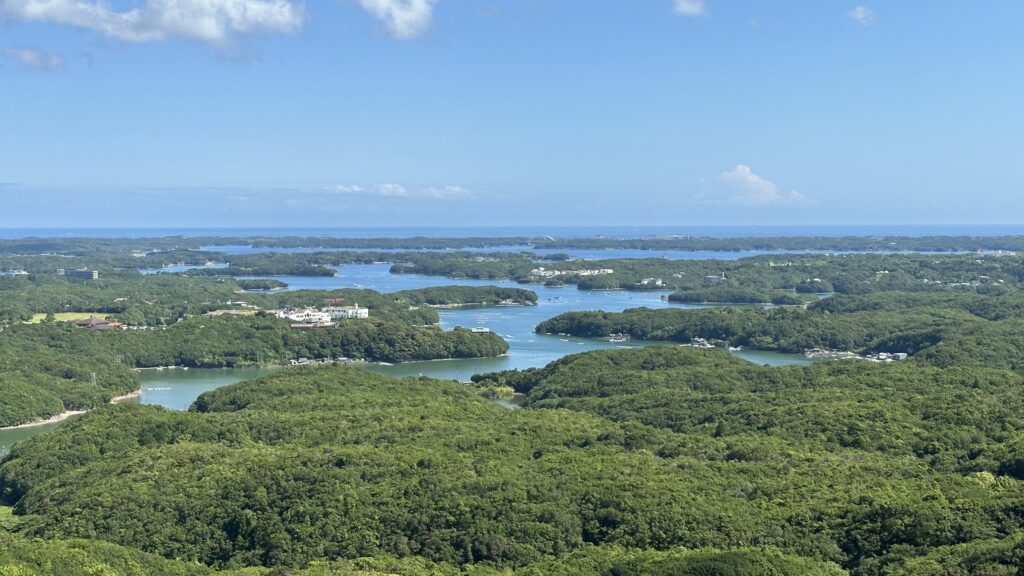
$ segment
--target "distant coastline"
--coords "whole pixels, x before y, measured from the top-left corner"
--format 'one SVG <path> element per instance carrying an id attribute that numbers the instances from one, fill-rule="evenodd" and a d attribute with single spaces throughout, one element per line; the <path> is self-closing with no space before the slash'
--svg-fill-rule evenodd
<path id="1" fill-rule="evenodd" d="M 393 238 L 425 237 L 429 238 L 538 236 L 549 235 L 565 238 L 590 238 L 598 236 L 613 238 L 629 238 L 673 235 L 727 238 L 745 237 L 870 236 L 992 236 L 1024 234 L 1024 223 L 1003 223 L 999 224 L 902 224 L 880 225 L 855 224 L 811 225 L 722 225 L 662 226 L 654 225 L 562 226 L 430 227 L 408 226 L 329 227 L 154 227 L 116 228 L 84 227 L 0 227 L 0 239 L 16 239 L 32 237 L 75 237 L 132 238 L 177 236 L 190 237 L 232 237 L 249 236 L 282 237 Z"/>

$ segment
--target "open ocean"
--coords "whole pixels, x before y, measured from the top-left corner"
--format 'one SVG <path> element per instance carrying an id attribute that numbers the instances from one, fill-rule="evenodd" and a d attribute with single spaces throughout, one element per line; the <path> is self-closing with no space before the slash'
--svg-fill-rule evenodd
<path id="1" fill-rule="evenodd" d="M 845 236 L 987 236 L 1024 235 L 1024 224 L 1007 224 L 1003 225 L 828 225 L 772 226 L 671 226 L 629 227 L 602 226 L 584 227 L 322 227 L 297 228 L 293 227 L 153 228 L 0 228 L 0 239 L 15 239 L 29 237 L 82 237 L 105 238 L 183 236 L 188 237 L 211 236 L 296 236 L 358 238 L 451 237 L 538 237 L 547 235 L 559 238 L 584 238 L 601 236 L 611 238 L 646 238 L 662 236 L 689 236 L 726 238 L 747 237 L 804 236 L 838 237 Z"/>

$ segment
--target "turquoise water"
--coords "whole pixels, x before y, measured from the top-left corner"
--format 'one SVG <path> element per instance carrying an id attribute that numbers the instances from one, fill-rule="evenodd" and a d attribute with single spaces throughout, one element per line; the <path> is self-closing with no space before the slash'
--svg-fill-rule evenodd
<path id="1" fill-rule="evenodd" d="M 66 421 L 25 428 L 10 430 L 0 430 L 0 458 L 9 453 L 11 446 L 18 441 L 24 440 L 39 434 L 57 429 Z"/>
<path id="2" fill-rule="evenodd" d="M 242 381 L 256 378 L 273 373 L 280 369 L 258 368 L 234 368 L 230 369 L 186 369 L 142 370 L 139 375 L 142 382 L 142 394 L 138 401 L 142 404 L 157 405 L 176 410 L 186 410 L 198 396 L 205 392 Z"/>
<path id="3" fill-rule="evenodd" d="M 439 310 L 442 327 L 486 328 L 502 336 L 511 345 L 509 354 L 499 358 L 422 362 L 397 365 L 367 365 L 369 370 L 395 376 L 422 376 L 463 381 L 478 373 L 543 366 L 566 355 L 600 349 L 637 347 L 645 344 L 636 342 L 610 343 L 606 341 L 536 334 L 535 329 L 538 323 L 564 312 L 586 310 L 620 311 L 637 307 L 662 308 L 697 308 L 702 306 L 670 303 L 664 299 L 668 291 L 635 292 L 627 291 L 580 291 L 572 287 L 554 288 L 534 285 L 524 286 L 508 281 L 452 280 L 440 277 L 390 274 L 388 264 L 341 266 L 336 277 L 279 277 L 293 289 L 367 288 L 383 292 L 453 284 L 476 285 L 520 286 L 535 291 L 539 299 L 537 306 L 519 306 Z M 214 370 L 192 369 L 145 370 L 141 372 L 142 394 L 139 403 L 158 405 L 177 410 L 185 410 L 201 393 L 243 380 L 254 378 L 273 372 L 267 369 L 243 368 Z M 774 365 L 809 363 L 803 356 L 742 351 L 735 354 L 756 363 Z M 60 423 L 24 429 L 0 431 L 0 455 L 4 454 L 12 443 L 58 427 Z"/>

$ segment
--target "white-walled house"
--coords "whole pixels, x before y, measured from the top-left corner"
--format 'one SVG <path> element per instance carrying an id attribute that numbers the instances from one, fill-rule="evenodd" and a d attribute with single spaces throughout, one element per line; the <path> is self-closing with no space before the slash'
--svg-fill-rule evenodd
<path id="1" fill-rule="evenodd" d="M 277 311 L 277 316 L 297 322 L 312 324 L 330 324 L 333 318 L 329 313 L 312 308 L 301 308 L 303 309 L 283 310 Z"/>
<path id="2" fill-rule="evenodd" d="M 329 315 L 331 319 L 364 319 L 369 317 L 369 308 L 361 307 L 357 303 L 352 306 L 330 307 L 325 307 L 321 311 Z"/>
<path id="3" fill-rule="evenodd" d="M 572 275 L 584 277 L 589 276 L 612 274 L 614 273 L 614 269 L 583 269 L 573 270 L 569 269 L 563 270 L 550 270 L 543 267 L 539 267 L 531 270 L 530 275 L 535 277 L 550 278 L 565 275 Z"/>

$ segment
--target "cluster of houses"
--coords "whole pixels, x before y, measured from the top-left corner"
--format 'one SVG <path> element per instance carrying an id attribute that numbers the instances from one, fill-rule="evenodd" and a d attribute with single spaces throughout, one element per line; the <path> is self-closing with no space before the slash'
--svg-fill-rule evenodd
<path id="1" fill-rule="evenodd" d="M 866 360 L 874 362 L 891 363 L 905 360 L 909 357 L 907 353 L 895 353 L 881 352 L 864 355 L 860 355 L 853 352 L 815 348 L 804 350 L 804 356 L 809 359 L 843 359 Z"/>
<path id="2" fill-rule="evenodd" d="M 609 268 L 595 269 L 563 270 L 550 270 L 543 267 L 532 269 L 529 276 L 541 278 L 551 278 L 563 275 L 573 275 L 582 277 L 613 274 L 614 270 Z"/>
<path id="3" fill-rule="evenodd" d="M 879 352 L 879 353 L 867 355 L 863 358 L 870 361 L 888 363 L 902 361 L 907 359 L 908 355 L 907 353 L 895 353 Z"/>
<path id="4" fill-rule="evenodd" d="M 701 349 L 712 349 L 716 348 L 716 346 L 704 338 L 697 337 L 692 339 L 690 343 L 679 345 L 682 347 L 689 347 Z"/>
<path id="5" fill-rule="evenodd" d="M 944 285 L 950 287 L 979 287 L 983 285 L 990 284 L 1000 285 L 1006 282 L 1002 279 L 997 279 L 993 281 L 990 276 L 982 275 L 973 280 L 969 281 L 943 283 L 941 280 L 935 280 L 923 279 L 921 283 L 928 285 Z"/>

